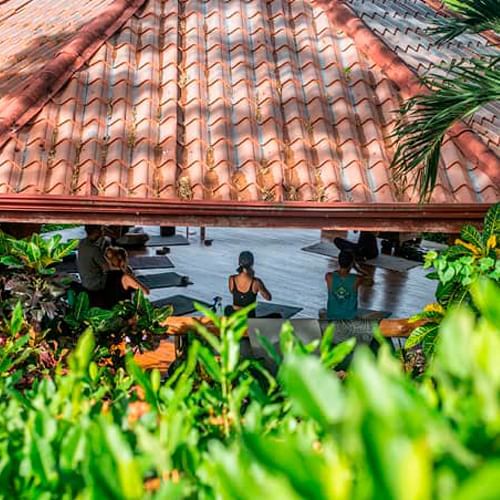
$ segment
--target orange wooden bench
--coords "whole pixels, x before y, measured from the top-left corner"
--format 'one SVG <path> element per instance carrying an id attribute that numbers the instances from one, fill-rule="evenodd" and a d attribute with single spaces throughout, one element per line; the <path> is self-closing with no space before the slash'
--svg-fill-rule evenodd
<path id="1" fill-rule="evenodd" d="M 178 340 L 182 337 L 195 330 L 195 323 L 201 323 L 210 331 L 217 334 L 217 329 L 209 319 L 204 317 L 177 317 L 173 316 L 168 318 L 165 323 L 169 337 L 161 341 L 159 347 L 155 350 L 136 355 L 134 360 L 144 369 L 151 369 L 158 368 L 162 373 L 166 371 L 172 362 L 176 359 L 179 345 Z M 422 322 L 410 323 L 405 319 L 384 319 L 379 322 L 380 331 L 384 337 L 407 337 L 413 329 L 422 324 Z"/>

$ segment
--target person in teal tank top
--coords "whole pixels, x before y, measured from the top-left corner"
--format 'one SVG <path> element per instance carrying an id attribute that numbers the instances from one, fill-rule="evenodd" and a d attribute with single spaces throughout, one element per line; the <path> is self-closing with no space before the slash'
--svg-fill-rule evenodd
<path id="1" fill-rule="evenodd" d="M 363 278 L 359 276 L 350 273 L 354 263 L 354 258 L 353 254 L 347 251 L 341 251 L 338 258 L 339 265 L 340 269 L 338 271 L 327 273 L 325 277 L 328 289 L 327 312 L 327 320 L 351 320 L 356 318 L 358 310 L 358 289 L 362 282 Z"/>

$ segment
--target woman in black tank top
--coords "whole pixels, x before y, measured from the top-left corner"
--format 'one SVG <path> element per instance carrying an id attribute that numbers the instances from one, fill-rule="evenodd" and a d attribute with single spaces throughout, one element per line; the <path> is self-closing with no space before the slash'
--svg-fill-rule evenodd
<path id="1" fill-rule="evenodd" d="M 109 266 L 104 294 L 105 306 L 110 309 L 119 302 L 126 300 L 130 300 L 135 290 L 141 289 L 144 294 L 149 294 L 149 289 L 138 280 L 134 275 L 128 264 L 128 255 L 124 248 L 117 247 L 108 247 L 105 252 L 105 256 Z"/>
<path id="2" fill-rule="evenodd" d="M 229 289 L 233 296 L 233 305 L 226 307 L 225 314 L 228 315 L 237 310 L 256 302 L 259 292 L 265 300 L 271 300 L 272 296 L 260 279 L 256 277 L 253 269 L 254 259 L 252 252 L 244 251 L 239 255 L 239 266 L 237 270 L 238 274 L 230 276 L 228 284 Z M 249 317 L 255 317 L 255 309 L 249 313 Z"/>

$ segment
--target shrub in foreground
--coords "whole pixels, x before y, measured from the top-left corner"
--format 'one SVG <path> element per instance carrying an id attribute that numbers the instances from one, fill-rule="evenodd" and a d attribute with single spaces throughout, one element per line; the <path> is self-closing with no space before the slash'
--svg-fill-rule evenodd
<path id="1" fill-rule="evenodd" d="M 256 362 L 240 359 L 239 344 L 247 321 L 243 312 L 228 318 L 215 318 L 221 333 L 216 337 L 201 327 L 192 340 L 185 362 L 170 378 L 162 381 L 159 372 L 144 373 L 129 358 L 126 369 L 110 370 L 93 362 L 94 336 L 88 329 L 69 358 L 69 370 L 37 379 L 27 390 L 17 389 L 16 380 L 24 375 L 15 369 L 16 358 L 24 356 L 24 348 L 12 344 L 24 337 L 22 319 L 4 326 L 4 334 L 13 327 L 16 331 L 7 356 L 0 357 L 0 498 L 170 498 L 304 498 L 465 499 L 498 498 L 500 409 L 498 396 L 500 388 L 500 292 L 492 282 L 480 281 L 471 289 L 475 312 L 468 307 L 452 310 L 441 323 L 434 358 L 420 382 L 409 379 L 384 345 L 377 358 L 360 347 L 346 379 L 342 382 L 330 369 L 353 345 L 342 345 L 331 350 L 331 330 L 320 345 L 302 345 L 287 326 L 281 337 L 279 372 L 275 378 Z"/>

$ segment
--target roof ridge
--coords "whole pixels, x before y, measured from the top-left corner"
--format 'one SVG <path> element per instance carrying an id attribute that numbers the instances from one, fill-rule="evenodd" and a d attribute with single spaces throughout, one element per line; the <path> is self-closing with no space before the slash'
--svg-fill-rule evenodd
<path id="1" fill-rule="evenodd" d="M 402 96 L 407 99 L 419 94 L 431 92 L 428 88 L 422 84 L 419 78 L 405 61 L 399 56 L 375 33 L 359 17 L 343 0 L 310 0 L 323 9 L 333 24 L 340 27 L 346 34 L 352 38 L 359 49 L 371 58 L 400 89 Z M 500 160 L 494 152 L 487 146 L 477 134 L 460 121 L 456 123 L 449 129 L 448 134 L 465 156 L 475 160 L 478 168 L 487 175 L 496 185 L 500 185 Z"/>
<path id="2" fill-rule="evenodd" d="M 11 99 L 0 113 L 0 147 L 15 134 L 18 129 L 24 125 L 39 112 L 52 96 L 57 93 L 75 72 L 82 67 L 101 46 L 110 37 L 141 7 L 145 0 L 116 0 L 100 12 L 63 46 L 56 56 L 39 71 L 27 79 L 26 83 L 21 91 L 12 96 L 4 96 Z"/>

